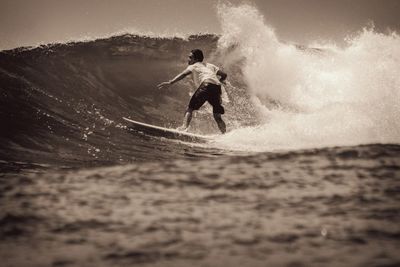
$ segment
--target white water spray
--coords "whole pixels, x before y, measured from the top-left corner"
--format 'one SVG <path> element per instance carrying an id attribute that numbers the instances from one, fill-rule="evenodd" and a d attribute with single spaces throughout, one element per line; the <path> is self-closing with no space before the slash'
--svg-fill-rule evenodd
<path id="1" fill-rule="evenodd" d="M 218 45 L 222 50 L 234 46 L 235 57 L 244 62 L 242 69 L 245 81 L 264 124 L 257 127 L 237 129 L 220 138 L 219 143 L 227 148 L 254 151 L 263 151 L 279 149 L 294 149 L 378 143 L 400 143 L 400 37 L 395 33 L 387 35 L 374 32 L 372 29 L 365 29 L 349 41 L 346 48 L 326 47 L 320 50 L 300 49 L 293 45 L 284 44 L 278 40 L 272 28 L 264 23 L 264 19 L 254 7 L 246 5 L 238 6 L 230 6 L 224 5 L 219 13 L 223 34 Z M 265 103 L 265 99 L 273 100 L 286 108 L 273 108 Z"/>

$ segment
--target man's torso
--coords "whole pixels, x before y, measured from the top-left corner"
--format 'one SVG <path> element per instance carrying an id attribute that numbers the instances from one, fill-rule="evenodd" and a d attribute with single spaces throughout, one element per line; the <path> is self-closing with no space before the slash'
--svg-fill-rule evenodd
<path id="1" fill-rule="evenodd" d="M 220 85 L 220 82 L 216 74 L 217 73 L 219 69 L 215 65 L 208 63 L 198 62 L 188 67 L 192 73 L 192 77 L 195 84 L 196 88 L 199 88 L 202 83 L 205 82 L 211 83 L 213 84 Z"/>

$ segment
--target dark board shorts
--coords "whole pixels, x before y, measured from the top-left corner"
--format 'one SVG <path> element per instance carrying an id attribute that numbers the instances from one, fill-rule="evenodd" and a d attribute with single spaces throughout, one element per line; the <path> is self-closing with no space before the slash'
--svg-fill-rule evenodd
<path id="1" fill-rule="evenodd" d="M 200 86 L 196 91 L 191 98 L 188 106 L 188 110 L 197 110 L 207 101 L 210 103 L 213 108 L 213 113 L 223 114 L 225 113 L 224 108 L 221 103 L 222 102 L 221 97 L 221 86 L 219 85 L 214 84 L 210 83 L 204 83 L 200 85 Z"/>

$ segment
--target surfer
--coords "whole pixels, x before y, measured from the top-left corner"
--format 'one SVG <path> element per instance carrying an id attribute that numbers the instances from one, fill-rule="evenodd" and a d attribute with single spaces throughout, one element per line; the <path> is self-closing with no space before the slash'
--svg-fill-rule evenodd
<path id="1" fill-rule="evenodd" d="M 182 72 L 170 81 L 161 83 L 158 86 L 159 89 L 166 88 L 179 81 L 191 74 L 197 89 L 190 100 L 185 114 L 182 126 L 177 129 L 187 131 L 191 121 L 193 111 L 198 109 L 207 101 L 212 105 L 214 118 L 217 123 L 218 127 L 222 133 L 226 133 L 226 125 L 221 116 L 225 113 L 224 108 L 222 105 L 221 96 L 221 84 L 225 81 L 227 74 L 219 69 L 218 67 L 212 64 L 203 62 L 204 57 L 203 52 L 199 49 L 193 49 L 189 55 L 188 60 L 189 66 Z"/>

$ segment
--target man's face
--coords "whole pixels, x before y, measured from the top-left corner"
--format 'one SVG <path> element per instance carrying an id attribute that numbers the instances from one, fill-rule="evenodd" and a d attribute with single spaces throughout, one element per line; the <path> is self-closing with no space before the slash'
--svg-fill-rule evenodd
<path id="1" fill-rule="evenodd" d="M 188 64 L 191 65 L 195 63 L 197 61 L 195 61 L 193 53 L 190 53 L 188 57 Z"/>

